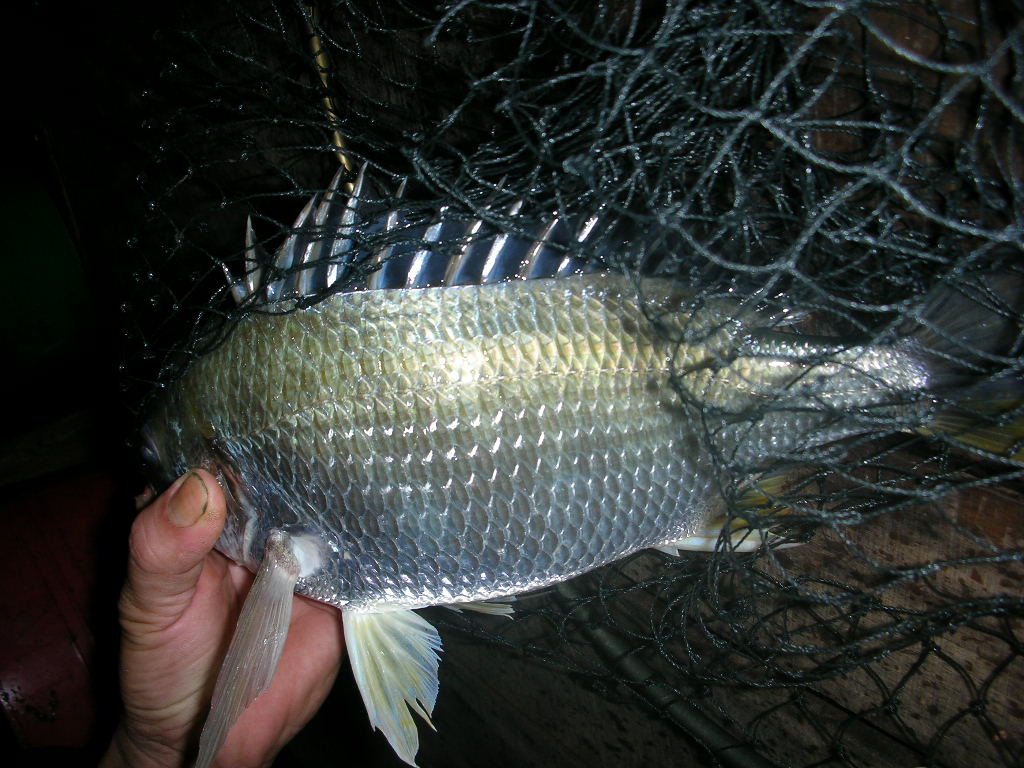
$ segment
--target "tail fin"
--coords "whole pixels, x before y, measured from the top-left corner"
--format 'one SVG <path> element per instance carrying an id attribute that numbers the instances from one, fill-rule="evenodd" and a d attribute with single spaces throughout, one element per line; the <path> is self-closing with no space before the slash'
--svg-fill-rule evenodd
<path id="1" fill-rule="evenodd" d="M 980 377 L 1019 363 L 1024 344 L 1024 273 L 1006 271 L 997 275 L 980 274 L 963 277 L 955 283 L 948 283 L 935 290 L 921 311 L 910 318 L 917 328 L 912 332 L 911 343 L 924 355 L 936 377 L 935 385 L 940 388 L 975 382 Z"/>
<path id="2" fill-rule="evenodd" d="M 929 424 L 919 429 L 922 434 L 937 435 L 956 445 L 1017 462 L 1024 462 L 1024 392 L 1019 390 L 1016 397 L 994 397 L 990 400 L 980 399 L 967 401 L 963 406 L 939 412 Z M 1018 380 L 1016 384 L 1020 390 L 1024 390 L 1024 383 Z"/>
<path id="3" fill-rule="evenodd" d="M 998 458 L 1024 461 L 1024 305 L 1024 274 L 1009 271 L 996 274 L 978 274 L 965 277 L 936 291 L 915 320 L 919 327 L 909 342 L 929 367 L 932 392 L 936 395 L 939 408 L 929 422 L 917 431 L 939 437 L 961 447 L 980 451 Z"/>

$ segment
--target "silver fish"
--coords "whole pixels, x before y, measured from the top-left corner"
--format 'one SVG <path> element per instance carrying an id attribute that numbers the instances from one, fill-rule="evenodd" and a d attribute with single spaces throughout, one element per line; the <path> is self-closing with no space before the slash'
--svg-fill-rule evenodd
<path id="1" fill-rule="evenodd" d="M 382 267 L 361 290 L 334 294 L 309 308 L 247 315 L 218 348 L 196 361 L 172 387 L 144 429 L 147 458 L 171 477 L 199 465 L 220 474 L 231 512 L 218 549 L 258 573 L 222 672 L 201 744 L 199 766 L 209 765 L 238 714 L 269 684 L 287 632 L 292 590 L 341 609 L 351 664 L 370 717 L 404 761 L 413 765 L 419 743 L 413 711 L 428 721 L 438 694 L 439 633 L 413 609 L 432 605 L 473 606 L 499 613 L 511 610 L 504 599 L 573 577 L 646 548 L 714 549 L 725 512 L 701 415 L 725 414 L 713 441 L 716 452 L 741 466 L 869 429 L 866 413 L 891 418 L 924 413 L 920 395 L 935 383 L 934 365 L 918 339 L 885 345 L 848 345 L 800 336 L 780 314 L 730 299 L 699 303 L 671 281 L 635 281 L 607 272 L 591 273 L 556 245 L 586 238 L 594 222 L 574 232 L 556 218 L 530 238 L 477 237 L 482 222 L 454 223 L 442 213 L 404 251 L 369 254 Z M 338 176 L 324 196 L 310 201 L 276 258 L 276 273 L 266 276 L 250 225 L 248 275 L 231 283 L 239 302 L 255 295 L 278 306 L 331 285 L 354 254 L 355 207 L 366 190 L 362 172 L 349 199 L 341 199 Z M 401 215 L 392 211 L 379 217 L 379 230 L 399 227 Z M 302 229 L 326 228 L 330 237 L 309 238 Z M 444 240 L 463 244 L 443 252 L 430 244 Z"/>

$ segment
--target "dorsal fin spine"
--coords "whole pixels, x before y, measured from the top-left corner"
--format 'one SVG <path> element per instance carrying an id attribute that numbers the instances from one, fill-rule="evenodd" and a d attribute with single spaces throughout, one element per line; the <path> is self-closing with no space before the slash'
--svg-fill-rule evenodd
<path id="1" fill-rule="evenodd" d="M 331 254 L 325 277 L 325 287 L 329 288 L 334 285 L 340 275 L 341 263 L 338 256 L 351 251 L 353 244 L 351 237 L 356 216 L 356 211 L 363 193 L 367 165 L 365 161 L 361 166 L 351 192 L 345 204 L 340 221 L 339 234 L 343 234 L 342 245 L 337 245 L 337 239 L 332 246 Z"/>
<path id="2" fill-rule="evenodd" d="M 452 256 L 443 278 L 443 285 L 455 285 L 459 275 L 465 264 L 468 256 L 476 243 L 476 238 L 483 224 L 483 219 L 478 217 L 472 221 L 461 238 L 461 242 L 458 249 Z"/>
<path id="3" fill-rule="evenodd" d="M 371 264 L 377 267 L 370 275 L 367 286 L 368 289 L 375 290 L 381 287 L 384 269 L 384 265 L 391 256 L 395 248 L 394 241 L 378 247 L 371 255 Z M 383 233 L 394 231 L 398 226 L 399 213 L 397 209 L 392 209 L 387 213 L 383 227 Z M 406 188 L 407 178 L 403 178 L 396 192 L 395 199 L 402 199 Z"/>
<path id="4" fill-rule="evenodd" d="M 559 225 L 561 221 L 559 217 L 555 216 L 544 228 L 539 236 L 534 242 L 521 264 L 516 276 L 517 279 L 528 279 L 534 276 L 534 272 L 540 255 L 543 250 L 549 246 L 549 240 L 555 229 Z"/>
<path id="5" fill-rule="evenodd" d="M 502 275 L 498 271 L 500 264 L 500 258 L 511 235 L 506 232 L 501 232 L 495 236 L 482 268 L 479 280 L 481 284 L 500 281 Z M 514 217 L 522 207 L 524 201 L 520 198 L 511 205 L 507 211 L 508 217 Z"/>
<path id="6" fill-rule="evenodd" d="M 246 275 L 237 280 L 224 268 L 232 295 L 239 304 L 261 289 L 267 303 L 302 297 L 312 297 L 336 284 L 357 259 L 365 259 L 370 272 L 363 289 L 413 289 L 433 285 L 439 287 L 574 275 L 603 268 L 600 258 L 582 259 L 571 247 L 588 241 L 600 222 L 600 213 L 588 218 L 574 235 L 558 212 L 525 235 L 522 226 L 508 232 L 501 224 L 490 225 L 484 236 L 485 216 L 478 216 L 467 223 L 443 205 L 429 224 L 410 224 L 397 206 L 370 221 L 371 213 L 359 218 L 359 209 L 368 188 L 364 161 L 348 195 L 342 191 L 344 172 L 340 168 L 325 191 L 313 195 L 302 209 L 290 233 L 273 258 L 274 279 L 266 281 L 264 271 L 271 262 L 255 237 L 250 216 L 246 226 Z M 410 242 L 386 238 L 368 254 L 357 254 L 357 232 L 386 234 L 408 229 Z M 521 197 L 509 205 L 503 216 L 517 220 L 526 203 Z M 501 183 L 482 209 L 487 212 L 501 189 Z M 403 198 L 407 180 L 402 180 L 395 197 Z"/>

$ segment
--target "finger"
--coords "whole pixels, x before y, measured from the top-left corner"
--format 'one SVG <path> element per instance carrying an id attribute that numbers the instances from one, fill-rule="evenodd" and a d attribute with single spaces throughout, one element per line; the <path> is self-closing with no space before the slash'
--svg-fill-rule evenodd
<path id="1" fill-rule="evenodd" d="M 147 485 L 141 494 L 138 495 L 134 498 L 136 511 L 140 511 L 141 510 L 152 502 L 156 495 L 152 486 Z"/>
<path id="2" fill-rule="evenodd" d="M 177 620 L 189 605 L 201 572 L 204 559 L 213 547 L 223 528 L 225 520 L 225 503 L 223 493 L 214 478 L 205 470 L 193 470 L 186 474 L 139 514 L 133 525 L 129 543 L 128 580 L 124 591 L 122 607 L 123 618 L 157 626 L 165 626 Z"/>

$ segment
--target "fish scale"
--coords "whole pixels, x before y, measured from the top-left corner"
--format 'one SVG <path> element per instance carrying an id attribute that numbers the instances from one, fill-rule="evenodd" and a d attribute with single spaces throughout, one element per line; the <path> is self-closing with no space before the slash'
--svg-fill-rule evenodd
<path id="1" fill-rule="evenodd" d="M 332 539 L 340 549 L 377 563 L 373 578 L 352 579 L 344 560 L 324 565 L 316 577 L 300 579 L 297 591 L 334 604 L 360 608 L 393 602 L 402 583 L 401 604 L 410 608 L 446 600 L 478 600 L 540 586 L 615 559 L 635 549 L 690 534 L 706 514 L 707 500 L 692 461 L 674 447 L 674 438 L 686 429 L 679 412 L 661 408 L 669 369 L 669 346 L 655 337 L 624 338 L 621 317 L 639 315 L 635 294 L 623 278 L 595 276 L 558 282 L 543 280 L 480 286 L 340 294 L 304 312 L 252 316 L 241 322 L 227 342 L 197 363 L 184 380 L 183 400 L 204 402 L 200 432 L 213 432 L 237 475 L 275 477 L 273 492 L 256 486 L 246 492 L 259 517 L 246 539 L 222 540 L 220 547 L 239 562 L 258 565 L 266 535 L 272 528 L 297 527 Z M 596 514 L 610 517 L 579 562 L 569 562 L 559 544 L 582 519 Z M 463 588 L 455 592 L 419 561 L 457 545 L 459 570 L 445 577 Z M 486 532 L 507 529 L 511 519 L 520 522 L 529 544 L 524 547 Z M 353 348 L 349 330 L 367 324 L 378 329 Z M 456 526 L 439 538 L 438 519 Z M 394 474 L 403 465 L 404 494 Z M 575 317 L 571 327 L 557 320 L 568 313 Z M 330 508 L 308 504 L 311 488 L 318 502 Z"/>
<path id="2" fill-rule="evenodd" d="M 144 428 L 144 452 L 166 480 L 198 465 L 217 473 L 228 496 L 229 516 L 217 548 L 259 573 L 227 656 L 273 667 L 284 643 L 292 591 L 341 608 L 351 665 L 369 714 L 404 761 L 413 764 L 419 741 L 410 711 L 428 717 L 436 701 L 439 635 L 413 608 L 443 604 L 507 614 L 506 598 L 567 579 L 646 548 L 714 549 L 726 520 L 720 467 L 746 468 L 751 478 L 731 496 L 756 487 L 765 460 L 814 449 L 901 418 L 928 428 L 928 389 L 945 375 L 931 367 L 970 337 L 1005 336 L 1006 319 L 959 301 L 953 305 L 959 332 L 934 333 L 931 314 L 949 310 L 947 295 L 937 295 L 917 337 L 868 347 L 798 334 L 794 318 L 748 301 L 717 299 L 700 302 L 675 282 L 596 271 L 567 250 L 595 232 L 596 218 L 577 235 L 560 219 L 521 228 L 540 240 L 496 233 L 478 221 L 447 219 L 445 210 L 417 233 L 399 212 L 383 212 L 361 231 L 383 239 L 399 231 L 408 244 L 389 262 L 390 247 L 359 253 L 359 192 L 369 185 L 361 171 L 351 199 L 339 194 L 340 173 L 322 198 L 311 200 L 271 265 L 248 226 L 246 276 L 231 287 L 238 302 L 260 299 L 266 311 L 247 314 L 220 345 L 194 363 L 172 387 Z M 209 766 L 233 721 L 263 689 L 226 663 L 200 744 L 200 768 Z M 327 289 L 362 258 L 377 270 L 362 285 L 305 307 L 295 303 Z M 976 438 L 986 450 L 1016 443 L 993 442 L 992 430 Z M 334 225 L 314 243 L 301 228 Z M 734 541 L 749 551 L 770 534 Z"/>

